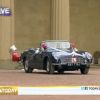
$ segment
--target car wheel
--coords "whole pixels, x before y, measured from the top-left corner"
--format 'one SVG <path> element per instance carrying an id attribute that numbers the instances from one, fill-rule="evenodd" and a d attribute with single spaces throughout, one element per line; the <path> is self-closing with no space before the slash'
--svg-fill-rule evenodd
<path id="1" fill-rule="evenodd" d="M 24 69 L 26 73 L 32 73 L 33 69 L 34 68 L 30 68 L 29 65 L 29 61 L 27 60 L 25 60 L 24 65 Z"/>
<path id="2" fill-rule="evenodd" d="M 84 67 L 86 68 L 81 68 L 80 70 L 81 74 L 88 74 L 89 70 L 89 67 Z"/>
<path id="3" fill-rule="evenodd" d="M 63 74 L 64 72 L 64 70 L 60 70 L 62 69 L 58 70 L 59 75 L 60 74 Z"/>
<path id="4" fill-rule="evenodd" d="M 54 74 L 54 67 L 53 67 L 51 62 L 49 61 L 51 60 L 47 60 L 46 69 L 49 74 Z"/>

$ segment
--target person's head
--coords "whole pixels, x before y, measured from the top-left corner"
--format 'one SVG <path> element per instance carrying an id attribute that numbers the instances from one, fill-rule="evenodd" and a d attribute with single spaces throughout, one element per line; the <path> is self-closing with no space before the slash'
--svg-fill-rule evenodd
<path id="1" fill-rule="evenodd" d="M 74 41 L 72 44 L 71 42 L 71 47 L 74 48 L 76 48 L 76 43 Z"/>
<path id="2" fill-rule="evenodd" d="M 46 49 L 47 47 L 46 43 L 44 42 L 46 41 L 42 41 L 41 46 L 41 48 Z"/>
<path id="3" fill-rule="evenodd" d="M 9 50 L 10 53 L 14 53 L 12 52 L 17 51 L 17 49 L 15 45 L 12 45 Z"/>

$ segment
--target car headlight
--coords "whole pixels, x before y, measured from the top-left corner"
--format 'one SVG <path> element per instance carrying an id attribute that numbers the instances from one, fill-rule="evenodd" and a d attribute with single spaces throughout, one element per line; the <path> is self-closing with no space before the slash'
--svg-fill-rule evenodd
<path id="1" fill-rule="evenodd" d="M 85 53 L 85 54 L 88 59 L 92 59 L 92 55 L 90 53 L 86 52 Z"/>

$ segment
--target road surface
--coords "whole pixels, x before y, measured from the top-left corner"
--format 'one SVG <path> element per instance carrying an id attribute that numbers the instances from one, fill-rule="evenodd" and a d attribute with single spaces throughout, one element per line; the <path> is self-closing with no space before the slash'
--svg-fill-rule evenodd
<path id="1" fill-rule="evenodd" d="M 7 85 L 12 86 L 76 86 L 93 85 L 99 85 L 100 87 L 100 68 L 91 68 L 88 75 L 82 75 L 81 76 L 80 71 L 72 71 L 68 72 L 70 71 L 63 73 L 65 74 L 59 74 L 55 73 L 54 75 L 50 75 L 48 74 L 44 71 L 42 71 L 34 70 L 33 73 L 30 74 L 24 73 L 24 70 L 0 70 L 0 86 L 9 86 Z M 68 96 L 44 96 L 46 95 L 42 96 L 17 96 L 11 95 L 9 96 L 0 96 L 0 100 L 9 100 L 7 99 L 14 100 L 100 100 L 100 96 L 72 96 L 74 95 Z"/>

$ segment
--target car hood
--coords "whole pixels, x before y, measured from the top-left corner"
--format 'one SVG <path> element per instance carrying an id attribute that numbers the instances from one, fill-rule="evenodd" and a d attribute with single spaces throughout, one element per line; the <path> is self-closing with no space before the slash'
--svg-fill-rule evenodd
<path id="1" fill-rule="evenodd" d="M 56 60 L 57 60 L 63 57 L 72 56 L 79 56 L 85 58 L 92 59 L 92 55 L 89 53 L 88 52 L 78 53 L 73 50 L 72 52 L 62 51 L 64 50 L 57 50 L 56 48 L 56 52 L 52 52 L 52 54 Z"/>

